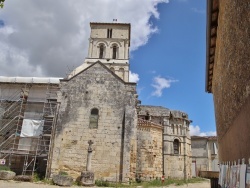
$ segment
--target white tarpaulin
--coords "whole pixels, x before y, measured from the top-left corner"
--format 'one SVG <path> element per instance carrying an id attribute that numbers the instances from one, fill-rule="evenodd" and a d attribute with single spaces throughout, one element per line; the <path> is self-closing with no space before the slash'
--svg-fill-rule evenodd
<path id="1" fill-rule="evenodd" d="M 20 137 L 36 137 L 41 135 L 43 130 L 43 128 L 44 120 L 36 120 L 28 119 L 24 119 L 23 122 L 22 126 L 21 133 Z"/>

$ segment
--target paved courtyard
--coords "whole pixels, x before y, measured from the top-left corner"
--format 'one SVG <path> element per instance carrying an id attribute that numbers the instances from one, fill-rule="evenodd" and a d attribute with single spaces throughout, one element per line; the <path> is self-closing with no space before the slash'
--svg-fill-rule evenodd
<path id="1" fill-rule="evenodd" d="M 6 181 L 0 180 L 0 187 L 3 188 L 37 188 L 58 188 L 61 186 L 51 185 L 37 183 L 23 182 L 10 181 Z M 209 181 L 207 181 L 200 183 L 196 183 L 180 186 L 175 186 L 173 185 L 167 186 L 164 188 L 177 188 L 175 187 L 182 188 L 210 188 L 210 185 Z M 81 186 L 72 186 L 72 188 L 83 187 Z M 90 188 L 89 186 L 88 188 Z"/>

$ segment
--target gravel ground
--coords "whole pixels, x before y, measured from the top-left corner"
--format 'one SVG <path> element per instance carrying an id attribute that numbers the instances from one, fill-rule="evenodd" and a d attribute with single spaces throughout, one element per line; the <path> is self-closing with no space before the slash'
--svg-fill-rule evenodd
<path id="1" fill-rule="evenodd" d="M 62 188 L 62 187 L 54 185 L 51 185 L 39 183 L 22 182 L 12 181 L 6 181 L 0 180 L 0 188 L 60 188 L 58 187 Z M 174 186 L 172 185 L 164 187 L 166 188 L 210 188 L 210 182 L 208 181 L 207 181 L 200 183 L 196 183 L 180 186 Z M 82 186 L 72 186 L 72 188 L 75 188 L 80 187 Z M 88 187 L 86 188 L 90 188 L 92 187 Z M 142 188 L 141 186 L 140 188 Z"/>

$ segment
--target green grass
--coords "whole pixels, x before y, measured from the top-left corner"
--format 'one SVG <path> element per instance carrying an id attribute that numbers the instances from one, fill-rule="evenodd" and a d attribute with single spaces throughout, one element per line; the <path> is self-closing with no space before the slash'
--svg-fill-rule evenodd
<path id="1" fill-rule="evenodd" d="M 158 179 L 158 180 L 147 181 L 139 183 L 135 182 L 131 182 L 130 184 L 123 184 L 117 183 L 117 184 L 113 182 L 109 182 L 102 180 L 97 180 L 95 181 L 95 185 L 99 187 L 134 187 L 141 186 L 146 188 L 149 187 L 158 187 L 165 186 L 173 184 L 179 186 L 177 185 L 182 185 L 190 183 L 197 183 L 205 181 L 205 179 L 199 178 L 193 178 L 191 179 L 186 180 L 172 179 L 165 179 L 165 180 L 162 184 L 161 180 Z"/>
<path id="2" fill-rule="evenodd" d="M 59 174 L 59 175 L 66 176 L 68 175 L 68 173 L 64 171 L 60 171 Z"/>
<path id="3" fill-rule="evenodd" d="M 2 165 L 0 165 L 0 170 L 11 171 L 11 170 L 8 166 Z"/>

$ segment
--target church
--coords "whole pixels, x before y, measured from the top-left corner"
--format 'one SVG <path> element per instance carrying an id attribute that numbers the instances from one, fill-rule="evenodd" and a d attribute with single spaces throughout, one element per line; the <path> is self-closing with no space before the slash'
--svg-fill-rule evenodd
<path id="1" fill-rule="evenodd" d="M 189 131 L 190 120 L 187 113 L 177 110 L 171 110 L 165 107 L 149 105 L 141 105 L 136 89 L 136 83 L 129 82 L 129 54 L 131 25 L 126 23 L 90 23 L 91 31 L 89 39 L 88 55 L 83 64 L 74 70 L 65 78 L 12 77 L 0 77 L 0 157 L 1 163 L 8 166 L 18 174 L 32 175 L 36 172 L 49 178 L 61 171 L 66 172 L 75 179 L 86 169 L 89 142 L 92 148 L 91 169 L 94 173 L 96 179 L 125 182 L 136 179 L 151 180 L 162 177 L 169 178 L 191 178 L 191 141 Z"/>

